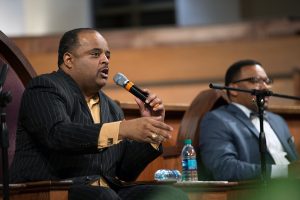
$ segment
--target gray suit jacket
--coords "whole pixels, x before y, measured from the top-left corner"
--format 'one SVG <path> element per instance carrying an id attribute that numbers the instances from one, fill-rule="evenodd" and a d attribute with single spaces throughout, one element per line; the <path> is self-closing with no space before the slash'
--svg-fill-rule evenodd
<path id="1" fill-rule="evenodd" d="M 150 144 L 124 140 L 118 144 L 104 149 L 97 149 L 99 132 L 103 124 L 109 122 L 118 121 L 123 119 L 123 113 L 120 107 L 102 92 L 99 92 L 101 107 L 101 123 L 94 124 L 90 111 L 84 98 L 79 88 L 72 78 L 59 69 L 58 72 L 39 76 L 32 80 L 26 89 L 23 96 L 20 111 L 17 134 L 15 155 L 10 172 L 11 182 L 17 182 L 60 179 L 73 179 L 80 176 L 79 181 L 89 181 L 100 176 L 111 178 L 117 177 L 122 180 L 127 181 L 133 181 L 146 166 L 151 161 L 161 154 L 161 148 L 158 152 Z"/>
<path id="2" fill-rule="evenodd" d="M 230 104 L 221 107 L 206 114 L 201 122 L 200 129 L 199 149 L 200 153 L 198 160 L 199 160 L 199 170 L 200 178 L 206 180 L 226 180 L 233 181 L 259 178 L 261 174 L 259 144 L 259 133 L 248 117 L 237 107 L 234 105 Z M 288 160 L 293 161 L 299 158 L 298 157 L 292 137 L 284 120 L 279 116 L 270 112 L 266 112 L 268 121 L 275 132 L 287 153 Z M 267 173 L 269 177 L 270 175 L 271 164 L 275 163 L 268 152 L 266 156 L 267 166 Z"/>

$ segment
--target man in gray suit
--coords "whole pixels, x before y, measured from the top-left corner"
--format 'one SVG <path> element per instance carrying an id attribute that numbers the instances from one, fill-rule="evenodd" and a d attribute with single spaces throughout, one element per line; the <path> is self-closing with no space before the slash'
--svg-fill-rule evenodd
<path id="1" fill-rule="evenodd" d="M 161 143 L 171 138 L 172 127 L 164 123 L 165 111 L 162 101 L 157 95 L 145 90 L 149 94 L 146 100 L 148 106 L 138 99 L 136 99 L 141 114 L 140 118 L 125 120 L 121 108 L 112 100 L 101 91 L 108 79 L 109 70 L 110 52 L 107 42 L 96 29 L 82 28 L 66 32 L 61 39 L 58 52 L 58 63 L 59 69 L 55 72 L 38 76 L 31 81 L 24 92 L 20 110 L 17 134 L 15 156 L 11 168 L 11 182 L 17 182 L 47 180 L 72 179 L 74 183 L 69 190 L 69 200 L 128 199 L 187 199 L 185 194 L 171 187 L 143 185 L 129 185 L 123 183 L 134 181 L 145 167 L 162 153 Z"/>
<path id="2" fill-rule="evenodd" d="M 259 144 L 259 134 L 260 130 L 258 117 L 254 117 L 250 116 L 252 112 L 258 112 L 254 97 L 249 93 L 245 93 L 234 91 L 226 91 L 231 102 L 230 104 L 218 108 L 206 114 L 201 122 L 199 142 L 200 158 L 199 174 L 201 179 L 210 180 L 236 181 L 260 178 L 261 173 Z M 287 169 L 289 164 L 298 158 L 293 139 L 284 120 L 279 116 L 270 112 L 265 112 L 264 129 L 266 136 L 267 152 L 266 156 L 267 168 L 267 177 L 280 177 L 287 176 Z M 247 89 L 267 90 L 271 88 L 272 81 L 268 77 L 265 71 L 260 63 L 254 60 L 241 60 L 230 66 L 226 73 L 225 80 L 225 85 L 236 88 Z M 265 107 L 267 108 L 270 97 L 265 97 Z"/>

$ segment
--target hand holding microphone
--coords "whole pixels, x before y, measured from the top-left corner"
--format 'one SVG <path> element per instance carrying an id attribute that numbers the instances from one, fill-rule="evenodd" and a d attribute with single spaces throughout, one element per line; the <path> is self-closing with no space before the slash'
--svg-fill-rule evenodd
<path id="1" fill-rule="evenodd" d="M 164 107 L 160 98 L 156 95 L 151 93 L 147 90 L 143 90 L 139 88 L 133 83 L 127 79 L 128 78 L 121 73 L 117 73 L 113 78 L 116 84 L 124 88 L 131 93 L 141 101 L 137 101 L 139 106 L 142 117 L 135 119 L 122 121 L 120 127 L 120 135 L 123 137 L 143 142 L 148 142 L 154 144 L 159 144 L 171 138 L 171 132 L 173 129 L 172 127 L 164 123 L 165 111 Z"/>
<path id="2" fill-rule="evenodd" d="M 133 82 L 129 81 L 127 77 L 121 73 L 117 73 L 113 78 L 114 82 L 118 85 L 124 88 L 136 97 L 146 104 L 146 108 L 151 110 L 149 111 L 155 113 L 151 113 L 150 116 L 156 116 L 162 116 L 164 120 L 164 107 L 163 107 L 161 99 L 154 94 L 150 94 L 148 90 L 143 90 L 136 86 Z M 143 116 L 149 116 L 148 114 L 145 113 L 143 113 L 147 115 L 143 115 L 142 110 L 141 111 L 141 113 Z M 141 109 L 141 106 L 139 103 L 140 108 Z"/>
<path id="3" fill-rule="evenodd" d="M 113 78 L 114 82 L 118 85 L 124 88 L 135 96 L 141 100 L 145 103 L 146 100 L 148 96 L 148 93 L 145 92 L 140 89 L 127 79 L 127 77 L 121 73 L 117 73 Z"/>

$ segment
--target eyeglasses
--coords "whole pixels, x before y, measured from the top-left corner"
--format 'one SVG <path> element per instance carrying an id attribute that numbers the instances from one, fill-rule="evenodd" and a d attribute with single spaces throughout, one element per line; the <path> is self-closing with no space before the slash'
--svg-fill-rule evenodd
<path id="1" fill-rule="evenodd" d="M 254 77 L 250 77 L 248 78 L 242 79 L 235 81 L 234 81 L 231 83 L 235 83 L 247 81 L 254 84 L 263 83 L 265 83 L 267 85 L 271 85 L 273 82 L 273 80 L 269 78 L 264 78 Z"/>

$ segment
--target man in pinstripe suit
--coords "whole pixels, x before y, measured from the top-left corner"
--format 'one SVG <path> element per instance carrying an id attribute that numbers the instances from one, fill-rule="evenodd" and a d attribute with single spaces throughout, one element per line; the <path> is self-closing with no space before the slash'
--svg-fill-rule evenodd
<path id="1" fill-rule="evenodd" d="M 140 109 L 141 117 L 130 120 L 125 120 L 122 111 L 119 106 L 101 91 L 108 79 L 110 53 L 107 42 L 97 30 L 86 28 L 70 30 L 64 34 L 60 42 L 58 53 L 58 71 L 52 73 L 39 76 L 33 79 L 27 87 L 22 98 L 17 134 L 16 149 L 14 160 L 11 169 L 11 182 L 66 179 L 72 179 L 75 184 L 69 189 L 69 199 L 73 200 L 80 199 L 111 199 L 188 199 L 182 192 L 170 187 L 145 185 L 124 186 L 124 182 L 134 181 L 143 169 L 153 160 L 162 153 L 161 142 L 168 140 L 171 136 L 172 127 L 164 123 L 165 110 L 161 100 L 158 96 L 145 89 L 149 94 L 146 101 L 151 106 L 147 106 L 137 98 L 136 101 Z"/>

